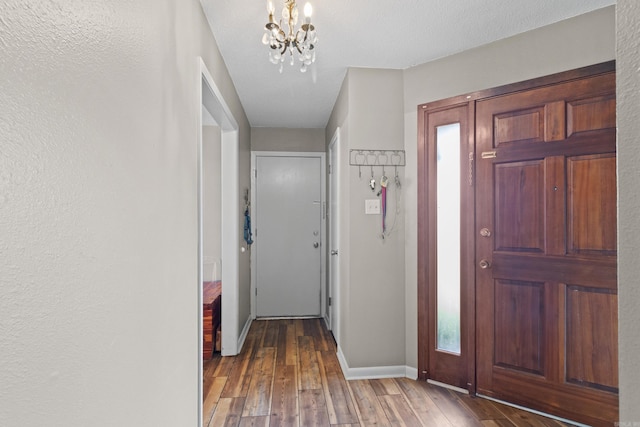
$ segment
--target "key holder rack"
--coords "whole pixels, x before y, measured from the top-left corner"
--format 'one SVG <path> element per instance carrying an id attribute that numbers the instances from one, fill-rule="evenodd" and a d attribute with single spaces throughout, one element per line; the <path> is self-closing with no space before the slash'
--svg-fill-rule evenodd
<path id="1" fill-rule="evenodd" d="M 397 176 L 397 167 L 401 167 L 405 166 L 405 150 L 377 150 L 355 149 L 350 149 L 350 166 L 358 166 L 359 176 L 361 179 L 362 175 L 362 167 L 371 167 L 372 183 L 372 190 L 375 186 L 373 180 L 373 167 L 382 167 L 383 176 L 385 173 L 385 167 L 394 167 L 396 176 Z"/>
<path id="2" fill-rule="evenodd" d="M 368 185 L 373 194 L 380 198 L 380 212 L 382 219 L 382 230 L 381 234 L 377 234 L 383 241 L 392 233 L 395 228 L 397 218 L 400 214 L 399 196 L 401 185 L 400 179 L 398 175 L 398 167 L 402 167 L 406 165 L 405 150 L 381 150 L 351 149 L 349 154 L 350 158 L 350 166 L 358 166 L 358 175 L 361 180 L 362 176 L 362 167 L 370 168 L 371 176 Z M 387 227 L 386 219 L 387 215 L 387 200 L 389 184 L 389 179 L 386 174 L 385 168 L 393 169 L 393 177 L 391 181 L 394 189 L 392 194 L 395 194 L 395 214 L 391 226 Z M 377 166 L 381 169 L 381 175 L 378 183 L 374 174 L 374 170 Z"/>
<path id="3" fill-rule="evenodd" d="M 385 166 L 392 167 L 405 166 L 405 150 L 379 150 L 357 149 L 350 149 L 350 165 L 362 167 L 363 166 L 371 167 L 376 166 Z"/>

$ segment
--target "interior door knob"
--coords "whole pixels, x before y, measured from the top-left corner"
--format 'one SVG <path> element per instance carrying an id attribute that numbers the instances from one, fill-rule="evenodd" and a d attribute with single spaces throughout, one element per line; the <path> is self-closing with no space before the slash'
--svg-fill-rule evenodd
<path id="1" fill-rule="evenodd" d="M 319 246 L 319 242 L 314 242 L 313 245 L 314 248 L 318 248 Z"/>
<path id="2" fill-rule="evenodd" d="M 485 259 L 481 259 L 479 263 L 479 267 L 482 269 L 487 269 L 491 267 L 491 262 Z"/>
<path id="3" fill-rule="evenodd" d="M 338 250 L 331 250 L 330 253 L 330 255 L 338 255 Z"/>

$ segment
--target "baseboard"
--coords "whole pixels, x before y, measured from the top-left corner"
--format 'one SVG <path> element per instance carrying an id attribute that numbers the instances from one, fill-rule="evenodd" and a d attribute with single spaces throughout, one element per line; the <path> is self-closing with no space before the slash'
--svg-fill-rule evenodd
<path id="1" fill-rule="evenodd" d="M 254 319 L 250 316 L 247 320 L 240 336 L 238 340 L 238 354 L 240 354 L 247 336 L 253 320 Z"/>
<path id="2" fill-rule="evenodd" d="M 345 379 L 350 380 L 375 379 L 386 378 L 406 378 L 417 379 L 417 369 L 402 365 L 394 366 L 380 366 L 356 368 L 350 368 L 347 363 L 343 353 L 340 347 L 338 347 L 337 356 Z"/>
<path id="3" fill-rule="evenodd" d="M 417 380 L 418 378 L 418 369 L 413 367 L 407 366 L 406 369 L 406 377 L 413 380 Z"/>

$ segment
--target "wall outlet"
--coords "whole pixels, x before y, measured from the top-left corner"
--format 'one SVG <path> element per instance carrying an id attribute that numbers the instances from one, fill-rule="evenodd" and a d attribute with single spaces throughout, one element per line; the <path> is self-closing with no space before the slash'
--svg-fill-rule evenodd
<path id="1" fill-rule="evenodd" d="M 380 200 L 378 199 L 367 199 L 369 200 L 365 200 L 365 214 L 371 215 L 374 214 L 380 214 Z"/>

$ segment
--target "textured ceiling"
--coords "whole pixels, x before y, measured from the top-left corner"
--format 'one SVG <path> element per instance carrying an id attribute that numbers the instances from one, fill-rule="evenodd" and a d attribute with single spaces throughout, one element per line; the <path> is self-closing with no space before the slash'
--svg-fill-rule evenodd
<path id="1" fill-rule="evenodd" d="M 317 59 L 306 74 L 300 73 L 298 64 L 290 67 L 287 60 L 282 74 L 268 60 L 268 48 L 261 43 L 264 25 L 267 21 L 266 0 L 200 0 L 252 127 L 322 128 L 326 125 L 348 67 L 403 69 L 485 44 L 613 4 L 615 0 L 357 0 L 310 0 L 314 8 L 312 21 L 318 32 Z M 278 17 L 284 1 L 274 0 Z M 300 0 L 298 7 L 301 15 L 306 0 Z"/>

